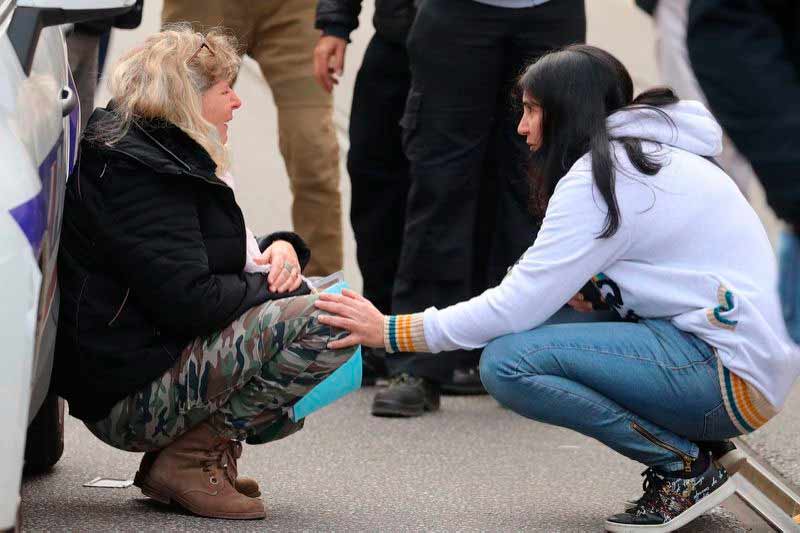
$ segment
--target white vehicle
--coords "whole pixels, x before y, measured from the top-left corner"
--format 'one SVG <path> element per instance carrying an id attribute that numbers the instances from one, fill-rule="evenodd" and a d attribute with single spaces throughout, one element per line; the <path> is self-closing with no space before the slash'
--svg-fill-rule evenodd
<path id="1" fill-rule="evenodd" d="M 64 37 L 60 25 L 122 14 L 134 5 L 135 0 L 0 0 L 0 348 L 0 388 L 3 400 L 0 404 L 0 530 L 15 527 L 19 503 L 19 490 L 24 457 L 30 467 L 43 470 L 55 464 L 63 449 L 63 404 L 53 395 L 48 394 L 52 367 L 59 302 L 56 269 L 65 183 L 75 167 L 80 113 L 76 91 L 69 68 Z"/>

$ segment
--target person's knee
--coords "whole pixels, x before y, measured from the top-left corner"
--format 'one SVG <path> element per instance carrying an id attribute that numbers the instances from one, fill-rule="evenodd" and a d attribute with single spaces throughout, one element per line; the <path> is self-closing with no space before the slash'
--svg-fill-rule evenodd
<path id="1" fill-rule="evenodd" d="M 482 353 L 479 365 L 480 378 L 484 386 L 489 394 L 496 398 L 503 395 L 509 384 L 514 378 L 514 370 L 512 360 L 512 356 L 514 351 L 509 338 L 510 336 L 505 336 L 491 341 L 484 349 Z"/>
<path id="2" fill-rule="evenodd" d="M 508 405 L 516 395 L 520 394 L 520 387 L 526 387 L 525 395 L 533 392 L 528 390 L 536 377 L 551 374 L 551 368 L 547 361 L 552 361 L 551 339 L 546 329 L 538 330 L 506 335 L 493 340 L 484 348 L 479 367 L 481 380 L 488 393 L 504 405 Z"/>
<path id="3" fill-rule="evenodd" d="M 340 174 L 339 169 L 339 148 L 336 136 L 332 129 L 313 132 L 305 130 L 297 131 L 295 126 L 288 128 L 281 128 L 279 144 L 289 175 L 291 187 L 294 193 L 316 194 L 339 197 Z"/>

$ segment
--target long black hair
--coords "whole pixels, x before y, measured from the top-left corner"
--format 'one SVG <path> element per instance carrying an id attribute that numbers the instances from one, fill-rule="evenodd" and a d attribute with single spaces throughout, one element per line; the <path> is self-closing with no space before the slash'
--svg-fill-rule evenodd
<path id="1" fill-rule="evenodd" d="M 637 170 L 647 175 L 654 175 L 663 167 L 657 158 L 644 154 L 640 138 L 612 138 L 607 130 L 606 117 L 623 108 L 648 108 L 657 111 L 671 124 L 670 118 L 659 107 L 678 102 L 677 98 L 670 88 L 657 88 L 646 91 L 634 99 L 632 78 L 621 62 L 604 50 L 589 45 L 571 45 L 561 50 L 547 54 L 525 69 L 516 86 L 520 97 L 526 93 L 542 107 L 542 145 L 533 154 L 529 173 L 531 178 L 532 207 L 536 215 L 542 216 L 557 183 L 580 157 L 587 153 L 591 154 L 593 179 L 608 208 L 605 225 L 597 238 L 607 238 L 615 234 L 620 224 L 620 213 L 615 194 L 615 176 L 610 141 L 615 140 L 621 142 L 631 162 Z"/>

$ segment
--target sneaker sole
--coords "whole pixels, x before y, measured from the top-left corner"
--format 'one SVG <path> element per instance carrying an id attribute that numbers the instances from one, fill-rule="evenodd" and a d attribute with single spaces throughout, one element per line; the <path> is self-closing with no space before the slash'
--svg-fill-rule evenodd
<path id="1" fill-rule="evenodd" d="M 662 524 L 644 525 L 622 524 L 605 520 L 605 531 L 615 533 L 633 533 L 642 531 L 663 532 L 670 532 L 684 526 L 708 511 L 718 506 L 728 498 L 735 493 L 736 487 L 730 478 L 713 492 L 705 497 L 685 511 L 671 520 Z"/>
<path id="2" fill-rule="evenodd" d="M 171 489 L 167 488 L 152 480 L 141 475 L 137 472 L 134 483 L 141 491 L 146 496 L 161 503 L 168 505 L 174 503 L 185 509 L 195 515 L 210 518 L 230 519 L 249 520 L 262 519 L 266 518 L 266 512 L 242 513 L 233 514 L 223 513 L 208 513 L 187 503 L 184 499 L 174 493 Z"/>
<path id="3" fill-rule="evenodd" d="M 434 411 L 438 409 L 438 405 L 435 408 L 423 402 L 412 405 L 382 400 L 383 401 L 374 401 L 371 412 L 373 416 L 384 417 L 414 417 L 423 415 L 427 411 Z"/>

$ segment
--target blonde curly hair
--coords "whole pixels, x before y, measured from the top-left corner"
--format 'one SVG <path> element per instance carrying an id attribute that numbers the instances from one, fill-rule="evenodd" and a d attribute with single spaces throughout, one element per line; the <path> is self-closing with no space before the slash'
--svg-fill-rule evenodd
<path id="1" fill-rule="evenodd" d="M 219 176 L 228 170 L 230 163 L 229 149 L 222 143 L 216 128 L 202 116 L 202 93 L 219 81 L 227 81 L 232 84 L 237 75 L 241 62 L 236 39 L 220 29 L 213 29 L 204 34 L 193 31 L 189 22 L 167 25 L 162 31 L 149 37 L 142 45 L 127 52 L 116 63 L 110 76 L 109 86 L 114 104 L 114 122 L 99 125 L 92 138 L 111 145 L 123 137 L 132 123 L 138 119 L 164 119 L 179 127 L 207 151 L 217 166 L 216 172 Z"/>

